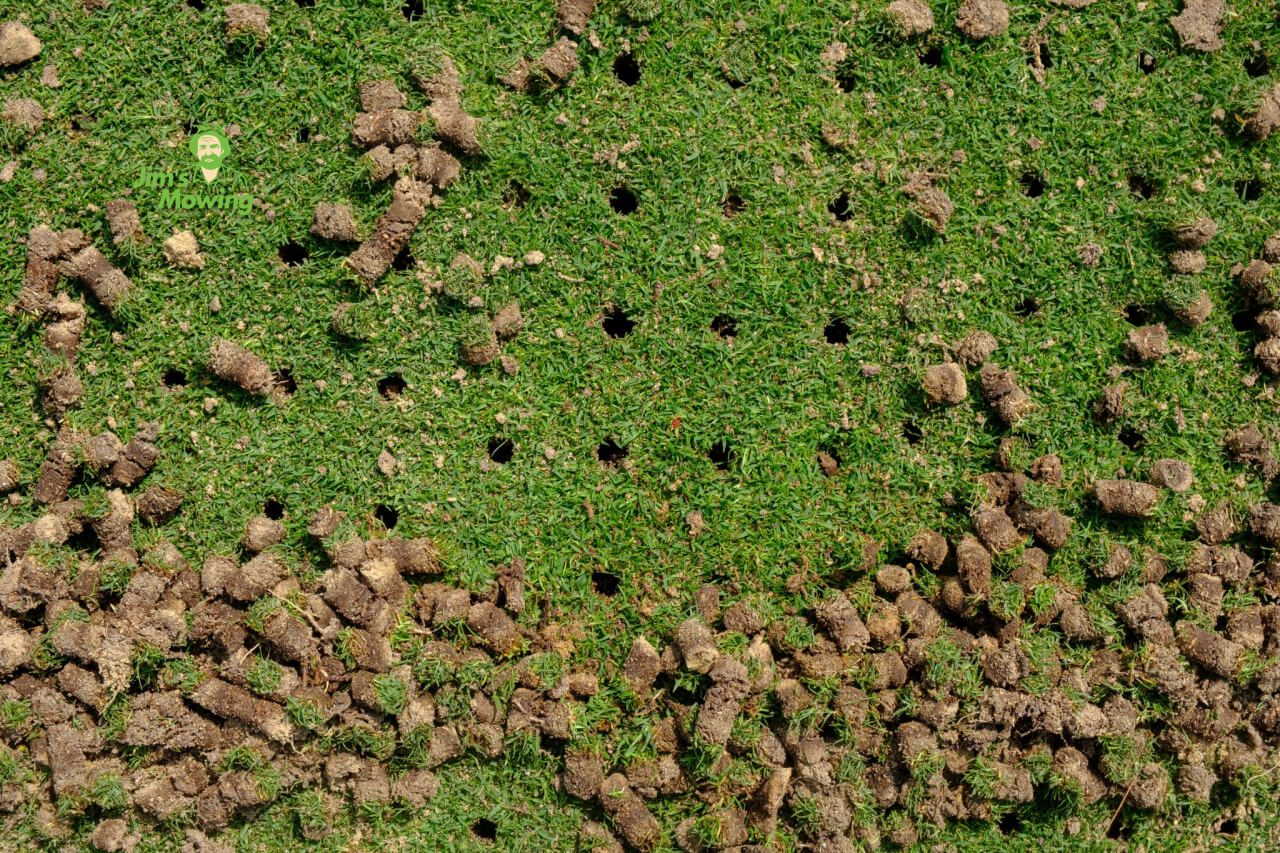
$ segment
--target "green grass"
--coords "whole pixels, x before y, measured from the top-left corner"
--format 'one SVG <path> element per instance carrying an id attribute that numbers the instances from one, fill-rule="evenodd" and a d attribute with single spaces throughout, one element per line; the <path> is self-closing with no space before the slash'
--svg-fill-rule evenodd
<path id="1" fill-rule="evenodd" d="M 84 227 L 142 288 L 124 323 L 92 303 L 79 362 L 87 393 L 71 424 L 128 438 L 141 422 L 158 420 L 163 456 L 151 478 L 187 494 L 182 511 L 153 535 L 170 538 L 192 562 L 235 547 L 245 521 L 272 498 L 285 505 L 289 556 L 300 575 L 316 567 L 303 527 L 326 501 L 372 533 L 379 503 L 399 510 L 398 534 L 433 536 L 446 550 L 446 581 L 483 589 L 499 564 L 519 555 L 528 562 L 528 626 L 550 615 L 580 630 L 573 664 L 623 659 L 635 633 L 664 639 L 690 611 L 689 594 L 703 583 L 736 584 L 780 609 L 815 600 L 823 586 L 859 580 L 864 542 L 879 542 L 877 562 L 894 561 L 921 525 L 955 536 L 969 530 L 966 498 L 1007 432 L 976 395 L 954 408 L 926 409 L 918 376 L 969 329 L 986 328 L 1041 410 L 1018 429 L 1018 459 L 1058 453 L 1067 479 L 1036 497 L 1076 518 L 1076 539 L 1095 532 L 1172 552 L 1188 534 L 1188 495 L 1168 495 L 1152 521 L 1118 524 L 1096 517 L 1083 492 L 1094 477 L 1141 471 L 1163 455 L 1194 462 L 1198 496 L 1242 508 L 1264 496 L 1263 485 L 1224 460 L 1220 442 L 1228 428 L 1275 418 L 1271 382 L 1248 385 L 1254 337 L 1230 322 L 1243 305 L 1228 273 L 1276 229 L 1275 143 L 1241 143 L 1238 117 L 1271 78 L 1249 77 L 1250 40 L 1274 45 L 1274 8 L 1257 0 L 1234 4 L 1220 53 L 1180 52 L 1167 21 L 1178 3 L 1104 0 L 1075 13 L 1040 2 L 1015 4 L 1010 35 L 986 44 L 967 43 L 953 28 L 956 0 L 934 3 L 939 67 L 919 62 L 920 45 L 889 37 L 874 2 L 669 2 L 645 25 L 647 0 L 601 2 L 571 88 L 519 96 L 496 82 L 516 58 L 549 45 L 551 2 L 426 3 L 422 18 L 406 22 L 397 3 L 270 3 L 272 36 L 258 48 L 226 47 L 219 4 L 122 3 L 88 14 L 73 0 L 31 5 L 0 0 L 0 21 L 23 14 L 45 45 L 36 62 L 6 74 L 6 94 L 37 97 L 49 118 L 30 140 L 3 129 L 0 158 L 20 165 L 0 194 L 8 238 L 0 242 L 0 294 L 17 293 L 30 226 Z M 410 92 L 409 67 L 438 48 L 462 69 L 465 107 L 485 121 L 488 144 L 417 230 L 411 254 L 446 289 L 434 297 L 413 271 L 391 272 L 368 294 L 346 283 L 338 267 L 346 252 L 306 234 L 317 201 L 350 201 L 365 232 L 389 202 L 389 186 L 369 186 L 348 137 L 360 80 L 389 75 Z M 427 814 L 389 813 L 358 829 L 344 813 L 320 849 L 401 836 L 439 849 L 480 849 L 467 828 L 481 815 L 495 820 L 506 849 L 565 849 L 586 817 L 550 788 L 554 763 L 529 748 L 487 764 L 466 760 L 440 769 L 441 793 Z M 109 251 L 101 209 L 146 168 L 174 169 L 188 162 L 184 122 L 240 125 L 231 161 L 262 205 L 244 216 L 169 212 L 139 199 L 149 245 L 127 257 Z M 1213 215 L 1221 225 L 1200 278 L 1216 310 L 1195 332 L 1170 321 L 1176 355 L 1128 375 L 1130 411 L 1119 425 L 1098 428 L 1089 411 L 1123 352 L 1126 306 L 1143 305 L 1165 321 L 1164 294 L 1182 292 L 1166 267 L 1164 225 L 1189 213 Z M 37 328 L 9 319 L 0 333 L 0 436 L 30 482 L 54 433 L 37 405 L 42 346 Z M 299 391 L 283 403 L 252 399 L 214 379 L 202 366 L 212 336 L 239 340 L 294 376 Z M 457 344 L 473 322 L 472 294 L 493 306 L 519 299 L 527 328 L 503 349 L 521 369 L 461 368 Z M 921 229 L 900 189 L 918 169 L 934 170 L 957 207 L 943 237 Z M 231 835 L 238 850 L 277 850 L 303 843 L 287 796 Z M 159 244 L 175 228 L 192 228 L 209 263 L 201 273 L 167 268 Z M 1184 825 L 1134 815 L 1131 840 L 1162 850 L 1209 819 L 1190 812 Z M 449 265 L 463 251 L 489 270 L 496 255 L 516 257 L 541 250 L 546 263 L 473 279 Z M 1052 818 L 1022 823 L 1021 838 L 1054 849 L 1095 849 L 1097 833 L 1059 839 Z M 1044 19 L 1053 61 L 1043 87 L 1032 78 L 1021 45 Z M 1007 846 L 994 827 L 956 826 L 941 836 L 962 850 Z M 935 675 L 972 694 L 982 679 L 974 663 L 953 654 Z M 640 83 L 623 87 L 610 68 L 626 40 L 642 67 Z M 386 738 L 369 730 L 333 734 L 344 747 L 383 756 Z M 135 662 L 138 682 L 192 678 L 145 654 Z M 637 323 L 628 337 L 608 338 L 599 322 L 615 306 Z M 629 449 L 624 468 L 601 467 L 593 453 L 608 438 Z M 609 191 L 626 184 L 640 204 L 627 218 L 610 210 Z M 292 238 L 311 250 L 301 267 L 282 265 L 276 248 Z M 380 397 L 377 380 L 398 371 L 408 384 L 398 403 Z M 821 67 L 819 51 L 839 39 L 850 56 L 836 72 Z M 1266 844 L 1270 810 L 1229 843 Z M 482 465 L 492 438 L 515 442 L 508 465 Z M 852 326 L 847 346 L 826 344 L 823 329 L 836 316 Z M 1076 249 L 1090 241 L 1106 249 L 1096 269 L 1079 265 Z M 131 571 L 113 566 L 101 578 L 103 591 L 121 593 Z M 1025 610 L 1038 615 L 1053 602 L 1047 585 L 1026 596 Z M 616 597 L 593 592 L 592 571 L 620 578 Z M 0 523 L 19 524 L 36 512 L 29 503 L 0 510 Z M 822 143 L 824 125 L 858 140 L 846 151 Z M 812 627 L 791 622 L 786 641 L 799 649 L 812 641 Z M 1055 559 L 1049 573 L 1084 578 L 1080 561 Z M 839 455 L 839 476 L 821 476 L 817 451 Z M 1261 178 L 1261 198 L 1242 202 L 1236 182 Z M 189 383 L 174 392 L 160 383 L 167 369 L 183 370 Z M 1129 191 L 1131 174 L 1155 182 L 1149 201 Z M 737 324 L 731 343 L 710 329 L 720 314 Z M 402 466 L 388 479 L 375 466 L 383 448 Z M 42 64 L 57 64 L 61 89 L 38 83 Z M 445 676 L 424 660 L 414 673 L 426 685 Z M 1146 439 L 1138 451 L 1116 440 L 1126 426 Z M 719 441 L 731 450 L 725 471 L 707 457 Z M 1002 586 L 998 606 L 1011 614 L 1023 602 Z M 827 205 L 844 194 L 849 217 L 837 222 Z M 1045 193 L 1028 198 L 1022 179 L 1040 177 Z M 1139 50 L 1158 59 L 1152 75 L 1137 68 Z M 684 518 L 694 510 L 706 524 L 694 538 Z M 101 502 L 101 489 L 84 484 L 72 494 Z M 736 217 L 721 212 L 730 194 L 742 202 Z M 1109 808 L 1084 813 L 1105 826 Z"/>

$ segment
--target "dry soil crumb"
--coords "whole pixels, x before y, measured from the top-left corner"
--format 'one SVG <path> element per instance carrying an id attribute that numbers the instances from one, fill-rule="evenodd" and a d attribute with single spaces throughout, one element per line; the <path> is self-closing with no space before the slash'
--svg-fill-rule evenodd
<path id="1" fill-rule="evenodd" d="M 1007 32 L 1009 24 L 1009 8 L 1003 0 L 966 0 L 957 12 L 956 25 L 966 36 L 975 39 L 983 39 L 1001 36 Z"/>
<path id="2" fill-rule="evenodd" d="M 1034 408 L 1034 404 L 1019 385 L 1012 371 L 1004 370 L 993 363 L 986 363 L 980 373 L 983 394 L 988 404 L 992 406 L 1003 421 L 1013 427 Z"/>
<path id="3" fill-rule="evenodd" d="M 1206 52 L 1219 50 L 1223 45 L 1220 35 L 1225 7 L 1225 0 L 1184 0 L 1182 12 L 1178 15 L 1171 18 L 1170 22 L 1178 34 L 1183 47 Z"/>
<path id="4" fill-rule="evenodd" d="M 318 237 L 343 242 L 356 242 L 359 238 L 353 214 L 349 206 L 319 202 L 314 213 L 310 233 Z"/>
<path id="5" fill-rule="evenodd" d="M 183 496 L 175 491 L 166 487 L 158 485 L 152 485 L 147 488 L 137 500 L 137 513 L 140 518 L 151 524 L 161 524 L 169 520 L 183 504 Z"/>
<path id="6" fill-rule="evenodd" d="M 205 265 L 205 257 L 199 252 L 199 245 L 193 233 L 189 229 L 176 233 L 163 242 L 163 252 L 167 261 L 173 266 L 186 269 L 203 269 Z"/>
<path id="7" fill-rule="evenodd" d="M 230 40 L 242 35 L 250 35 L 260 41 L 266 38 L 269 34 L 269 12 L 264 8 L 255 4 L 231 4 L 225 8 L 225 28 L 226 36 Z"/>
<path id="8" fill-rule="evenodd" d="M 951 405 L 963 401 L 967 396 L 967 387 L 965 375 L 960 366 L 952 361 L 932 366 L 926 370 L 922 384 L 929 403 Z"/>
<path id="9" fill-rule="evenodd" d="M 922 0 L 894 0 L 886 7 L 886 14 L 904 36 L 911 37 L 929 32 L 934 27 L 934 18 L 931 8 Z"/>
<path id="10" fill-rule="evenodd" d="M 9 21 L 0 26 L 0 66 L 10 66 L 17 65 L 30 60 L 39 54 L 42 46 L 40 41 L 27 26 L 17 21 Z"/>

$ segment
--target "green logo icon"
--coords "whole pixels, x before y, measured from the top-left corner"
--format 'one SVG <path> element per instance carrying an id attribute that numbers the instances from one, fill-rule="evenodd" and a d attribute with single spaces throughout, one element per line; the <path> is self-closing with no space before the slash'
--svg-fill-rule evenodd
<path id="1" fill-rule="evenodd" d="M 189 147 L 193 156 L 197 159 L 203 176 L 207 183 L 216 179 L 223 159 L 230 153 L 230 142 L 220 129 L 203 125 L 189 140 Z"/>

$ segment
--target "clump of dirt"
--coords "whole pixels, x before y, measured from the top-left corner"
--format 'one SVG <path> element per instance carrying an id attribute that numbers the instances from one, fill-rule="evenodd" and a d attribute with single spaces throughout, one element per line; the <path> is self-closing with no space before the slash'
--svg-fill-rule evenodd
<path id="1" fill-rule="evenodd" d="M 137 246 L 146 244 L 149 240 L 142 228 L 136 205 L 133 201 L 126 199 L 117 199 L 106 203 L 105 212 L 114 245 L 119 246 L 133 245 Z"/>
<path id="2" fill-rule="evenodd" d="M 474 315 L 466 320 L 459 334 L 459 350 L 462 360 L 469 365 L 478 366 L 490 364 L 498 357 L 500 350 L 499 340 L 493 322 L 485 315 Z"/>
<path id="3" fill-rule="evenodd" d="M 1160 489 L 1153 485 L 1130 480 L 1108 479 L 1095 480 L 1093 488 L 1100 509 L 1106 514 L 1137 518 L 1147 517 L 1152 515 L 1160 496 Z"/>
<path id="4" fill-rule="evenodd" d="M 43 124 L 45 117 L 44 109 L 38 101 L 30 98 L 16 98 L 6 100 L 0 116 L 4 121 L 32 133 L 39 130 Z"/>
<path id="5" fill-rule="evenodd" d="M 171 265 L 179 268 L 200 270 L 204 268 L 206 261 L 205 257 L 200 253 L 199 245 L 194 234 L 189 230 L 184 230 L 175 233 L 164 241 L 162 248 L 167 262 Z"/>
<path id="6" fill-rule="evenodd" d="M 1179 15 L 1170 18 L 1170 22 L 1180 38 L 1182 47 L 1205 52 L 1217 51 L 1224 45 L 1220 36 L 1223 17 L 1226 11 L 1225 0 L 1183 0 L 1183 8 Z"/>
<path id="7" fill-rule="evenodd" d="M 243 36 L 247 36 L 259 42 L 263 41 L 270 35 L 268 10 L 256 4 L 237 3 L 228 5 L 225 9 L 225 32 L 228 42 Z"/>
<path id="8" fill-rule="evenodd" d="M 379 217 L 371 235 L 343 262 L 365 286 L 371 286 L 385 273 L 396 257 L 406 246 L 423 217 L 431 195 L 431 187 L 410 176 L 405 176 L 396 183 L 392 202 L 385 213 Z"/>
<path id="9" fill-rule="evenodd" d="M 925 34 L 932 30 L 934 25 L 934 18 L 931 8 L 924 0 L 894 0 L 886 7 L 885 14 L 901 34 L 906 37 L 911 37 Z"/>
<path id="10" fill-rule="evenodd" d="M 62 273 L 86 286 L 98 301 L 112 314 L 116 314 L 136 288 L 135 284 L 120 270 L 110 263 L 98 249 L 90 244 L 71 255 L 59 265 Z"/>
<path id="11" fill-rule="evenodd" d="M 951 361 L 929 367 L 925 372 L 922 383 L 927 400 L 933 404 L 953 405 L 961 402 L 968 397 L 967 382 L 963 371 L 959 365 Z"/>
<path id="12" fill-rule="evenodd" d="M 8 21 L 0 25 L 0 66 L 15 66 L 29 61 L 40 54 L 42 47 L 41 42 L 27 26 L 17 21 Z"/>
<path id="13" fill-rule="evenodd" d="M 1189 224 L 1178 225 L 1171 228 L 1171 235 L 1181 249 L 1201 249 L 1215 237 L 1219 229 L 1217 222 L 1213 219 L 1208 217 L 1202 217 Z"/>
<path id="14" fill-rule="evenodd" d="M 224 339 L 218 338 L 211 343 L 208 367 L 218 377 L 239 387 L 248 393 L 263 396 L 269 395 L 275 386 L 274 375 L 270 367 L 262 358 L 240 345 Z"/>
<path id="15" fill-rule="evenodd" d="M 1280 83 L 1277 83 L 1263 94 L 1256 110 L 1246 123 L 1244 129 L 1247 134 L 1257 140 L 1261 140 L 1268 137 L 1280 127 Z"/>
<path id="16" fill-rule="evenodd" d="M 166 487 L 158 485 L 152 485 L 147 488 L 137 500 L 136 509 L 139 518 L 148 523 L 154 525 L 163 524 L 173 517 L 181 507 L 185 498 L 179 493 Z"/>
<path id="17" fill-rule="evenodd" d="M 1002 369 L 994 363 L 987 363 L 981 368 L 980 379 L 984 398 L 1002 420 L 1011 427 L 1016 425 L 1035 408 L 1035 404 L 1018 384 L 1015 376 L 1012 371 Z"/>
<path id="18" fill-rule="evenodd" d="M 362 82 L 359 87 L 359 94 L 362 110 L 366 113 L 381 113 L 403 108 L 407 102 L 406 96 L 401 92 L 393 81 L 383 79 Z"/>
<path id="19" fill-rule="evenodd" d="M 596 4 L 596 0 L 560 0 L 557 10 L 556 19 L 559 26 L 580 37 L 585 31 Z"/>
<path id="20" fill-rule="evenodd" d="M 914 200 L 916 213 L 929 224 L 932 229 L 939 234 L 945 233 L 947 224 L 954 211 L 954 206 L 948 195 L 934 185 L 934 176 L 923 171 L 913 176 L 909 182 L 902 188 L 902 192 Z"/>
<path id="21" fill-rule="evenodd" d="M 1195 275 L 1201 273 L 1205 269 L 1207 261 L 1204 252 L 1194 249 L 1178 249 L 1170 253 L 1170 266 L 1173 272 L 1182 275 Z"/>
<path id="22" fill-rule="evenodd" d="M 1181 493 L 1189 490 L 1194 481 L 1194 472 L 1190 463 L 1182 460 L 1164 458 L 1155 461 L 1152 465 L 1150 475 L 1150 480 L 1153 485 Z"/>
<path id="23" fill-rule="evenodd" d="M 984 330 L 974 330 L 952 346 L 953 353 L 960 362 L 971 368 L 980 366 L 988 360 L 998 347 L 998 342 L 992 334 Z"/>
<path id="24" fill-rule="evenodd" d="M 349 206 L 320 202 L 315 209 L 310 230 L 311 234 L 319 238 L 343 242 L 357 242 L 359 239 L 357 226 L 352 212 Z"/>
<path id="25" fill-rule="evenodd" d="M 1254 306 L 1264 308 L 1272 306 L 1276 301 L 1276 294 L 1272 282 L 1273 266 L 1264 260 L 1254 259 L 1240 272 L 1239 282 L 1247 297 Z"/>
<path id="26" fill-rule="evenodd" d="M 979 40 L 1002 36 L 1007 32 L 1009 24 L 1009 6 L 1002 0 L 965 0 L 957 12 L 956 25 L 967 37 Z"/>
<path id="27" fill-rule="evenodd" d="M 512 302 L 497 311 L 493 320 L 493 327 L 499 341 L 510 341 L 523 329 L 524 321 L 518 302 Z"/>
<path id="28" fill-rule="evenodd" d="M 1171 297 L 1166 299 L 1166 305 L 1173 314 L 1182 322 L 1190 328 L 1196 328 L 1205 322 L 1212 312 L 1214 306 L 1207 290 L 1201 289 L 1189 298 L 1180 296 L 1176 298 Z"/>
<path id="29" fill-rule="evenodd" d="M 1148 363 L 1161 359 L 1169 353 L 1169 338 L 1166 326 L 1162 323 L 1147 326 L 1137 327 L 1130 330 L 1126 343 L 1126 352 L 1129 358 L 1138 363 Z"/>

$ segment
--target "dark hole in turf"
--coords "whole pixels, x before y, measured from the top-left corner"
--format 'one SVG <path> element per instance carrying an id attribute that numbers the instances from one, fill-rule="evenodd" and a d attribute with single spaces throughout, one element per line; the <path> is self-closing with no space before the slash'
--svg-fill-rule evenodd
<path id="1" fill-rule="evenodd" d="M 1039 66 L 1043 69 L 1048 69 L 1052 68 L 1053 64 L 1049 47 L 1047 43 L 1042 42 L 1035 46 L 1033 54 L 1028 57 L 1028 64 L 1033 65 L 1037 64 L 1037 59 Z"/>
<path id="2" fill-rule="evenodd" d="M 1018 832 L 1022 827 L 1022 819 L 1014 812 L 1010 811 L 1002 816 L 999 824 L 1001 833 L 1010 834 Z"/>
<path id="3" fill-rule="evenodd" d="M 851 202 L 850 196 L 847 192 L 843 192 L 828 204 L 828 211 L 839 221 L 846 221 L 850 219 L 852 215 Z"/>
<path id="4" fill-rule="evenodd" d="M 592 572 L 592 587 L 597 594 L 607 597 L 612 597 L 616 595 L 619 590 L 620 584 L 620 579 L 615 575 L 608 572 L 600 571 Z"/>
<path id="5" fill-rule="evenodd" d="M 398 511 L 394 508 L 385 504 L 379 504 L 375 506 L 374 514 L 375 518 L 382 524 L 385 529 L 390 530 L 394 529 L 398 522 L 399 515 Z"/>
<path id="6" fill-rule="evenodd" d="M 514 452 L 514 445 L 511 439 L 502 437 L 494 437 L 489 440 L 487 447 L 487 452 L 489 459 L 498 464 L 506 464 L 512 460 Z"/>
<path id="7" fill-rule="evenodd" d="M 278 500 L 274 498 L 268 498 L 263 505 L 263 515 L 272 520 L 282 520 L 284 513 L 284 505 Z"/>
<path id="8" fill-rule="evenodd" d="M 1128 323 L 1135 326 L 1143 326 L 1149 324 L 1152 318 L 1152 312 L 1145 306 L 1138 304 L 1131 304 L 1124 307 L 1125 318 Z"/>
<path id="9" fill-rule="evenodd" d="M 726 73 L 725 76 L 726 83 L 731 87 L 729 88 L 736 90 L 745 85 L 744 81 Z"/>
<path id="10" fill-rule="evenodd" d="M 289 241 L 281 245 L 278 250 L 278 254 L 281 261 L 290 266 L 298 266 L 305 262 L 309 256 L 309 252 L 305 247 L 293 240 Z"/>
<path id="11" fill-rule="evenodd" d="M 1127 820 L 1117 818 L 1110 823 L 1106 832 L 1106 836 L 1114 840 L 1127 841 L 1133 833 L 1134 829 Z"/>
<path id="12" fill-rule="evenodd" d="M 197 124 L 188 120 L 183 124 L 184 132 L 188 135 L 193 135 L 198 129 Z M 203 3 L 200 7 L 203 8 Z"/>
<path id="13" fill-rule="evenodd" d="M 1237 819 L 1233 818 L 1227 818 L 1221 821 L 1217 830 L 1219 834 L 1230 835 L 1237 834 L 1239 827 Z"/>
<path id="14" fill-rule="evenodd" d="M 407 384 L 400 373 L 394 373 L 386 376 L 378 381 L 377 386 L 379 394 L 385 399 L 398 399 L 403 393 Z"/>
<path id="15" fill-rule="evenodd" d="M 1256 330 L 1257 326 L 1256 314 L 1250 310 L 1241 310 L 1233 314 L 1231 320 L 1233 328 L 1237 331 L 1242 332 L 1247 332 Z"/>
<path id="16" fill-rule="evenodd" d="M 619 466 L 628 454 L 628 448 L 618 444 L 612 437 L 599 444 L 596 450 L 596 457 L 600 463 L 606 466 L 615 467 Z"/>
<path id="17" fill-rule="evenodd" d="M 638 207 L 638 200 L 634 192 L 626 187 L 620 186 L 613 189 L 610 193 L 610 205 L 614 212 L 624 216 L 633 213 Z"/>
<path id="18" fill-rule="evenodd" d="M 727 471 L 735 455 L 733 450 L 726 440 L 720 440 L 710 446 L 707 455 L 709 460 L 721 471 Z"/>
<path id="19" fill-rule="evenodd" d="M 856 78 L 851 68 L 847 64 L 838 69 L 836 77 L 837 83 L 840 89 L 844 93 L 849 93 L 853 92 L 857 84 Z"/>
<path id="20" fill-rule="evenodd" d="M 1015 306 L 1015 313 L 1024 318 L 1029 317 L 1039 311 L 1040 307 L 1040 302 L 1032 297 L 1026 297 Z"/>
<path id="21" fill-rule="evenodd" d="M 406 0 L 403 5 L 401 11 L 405 19 L 411 21 L 418 19 L 424 14 L 424 6 L 422 0 Z"/>
<path id="22" fill-rule="evenodd" d="M 514 179 L 507 184 L 503 194 L 503 206 L 507 208 L 522 208 L 528 203 L 531 198 L 531 194 L 522 182 Z"/>
<path id="23" fill-rule="evenodd" d="M 941 48 L 936 46 L 930 46 L 920 53 L 918 57 L 920 64 L 930 67 L 938 67 L 942 64 L 943 54 Z"/>
<path id="24" fill-rule="evenodd" d="M 1271 72 L 1271 63 L 1268 57 L 1264 54 L 1257 54 L 1244 61 L 1244 67 L 1247 74 L 1252 78 L 1262 77 Z"/>
<path id="25" fill-rule="evenodd" d="M 85 524 L 80 533 L 71 535 L 64 544 L 77 552 L 92 555 L 100 548 L 100 541 L 90 525 Z"/>
<path id="26" fill-rule="evenodd" d="M 186 5 L 198 11 L 203 11 L 206 6 L 204 0 L 186 0 Z"/>
<path id="27" fill-rule="evenodd" d="M 721 314 L 714 317 L 710 325 L 711 330 L 722 338 L 731 338 L 736 336 L 737 328 L 737 322 L 731 317 L 725 314 Z"/>
<path id="28" fill-rule="evenodd" d="M 632 54 L 628 52 L 618 55 L 615 59 L 613 65 L 613 72 L 619 81 L 628 86 L 633 86 L 638 83 L 641 75 L 640 66 Z"/>
<path id="29" fill-rule="evenodd" d="M 1029 197 L 1034 198 L 1041 196 L 1045 189 L 1045 183 L 1042 175 L 1033 171 L 1028 171 L 1023 173 L 1020 179 L 1024 194 Z"/>
<path id="30" fill-rule="evenodd" d="M 311 131 L 309 127 L 304 125 L 299 128 L 296 135 L 296 141 L 299 143 L 306 143 L 310 141 L 311 135 Z"/>
<path id="31" fill-rule="evenodd" d="M 291 395 L 297 391 L 297 383 L 292 374 L 291 370 L 287 368 L 282 368 L 274 374 L 276 387 L 286 395 Z"/>
<path id="32" fill-rule="evenodd" d="M 71 128 L 75 131 L 83 131 L 85 128 L 84 124 L 80 121 L 80 116 L 72 117 L 70 124 Z"/>
<path id="33" fill-rule="evenodd" d="M 603 317 L 602 326 L 608 337 L 617 338 L 629 335 L 635 327 L 635 323 L 624 309 L 618 308 L 613 308 Z"/>
<path id="34" fill-rule="evenodd" d="M 1262 182 L 1257 178 L 1250 178 L 1236 181 L 1234 185 L 1236 191 L 1241 200 L 1247 202 L 1252 202 L 1257 200 L 1261 197 L 1262 191 Z"/>
<path id="35" fill-rule="evenodd" d="M 493 821 L 486 818 L 483 818 L 476 821 L 472 826 L 472 832 L 479 838 L 491 842 L 496 840 L 497 826 Z"/>
<path id="36" fill-rule="evenodd" d="M 731 191 L 726 196 L 722 205 L 722 212 L 725 218 L 733 218 L 743 210 L 745 206 L 744 200 L 735 192 Z"/>
<path id="37" fill-rule="evenodd" d="M 315 4 L 315 0 L 296 0 L 297 6 L 301 8 L 312 8 Z"/>
<path id="38" fill-rule="evenodd" d="M 1125 427 L 1119 433 L 1118 438 L 1121 443 L 1133 450 L 1139 450 L 1145 443 L 1145 438 L 1143 434 L 1137 430 L 1131 427 Z"/>
<path id="39" fill-rule="evenodd" d="M 162 379 L 163 384 L 168 388 L 172 389 L 181 388 L 187 384 L 187 378 L 185 374 L 182 370 L 175 368 L 170 368 L 164 372 Z"/>
<path id="40" fill-rule="evenodd" d="M 1156 70 L 1157 66 L 1155 58 L 1149 53 L 1143 51 L 1139 53 L 1137 63 L 1141 72 L 1145 74 L 1150 74 Z"/>
<path id="41" fill-rule="evenodd" d="M 1156 182 L 1147 176 L 1135 173 L 1131 173 L 1128 177 L 1128 186 L 1130 191 L 1136 196 L 1144 200 L 1149 200 L 1158 192 L 1159 188 Z"/>
<path id="42" fill-rule="evenodd" d="M 415 260 L 410 250 L 410 247 L 406 245 L 393 259 L 391 265 L 394 270 L 402 272 L 412 269 L 415 263 Z"/>
<path id="43" fill-rule="evenodd" d="M 829 344 L 840 345 L 844 345 L 848 343 L 849 335 L 851 330 L 848 324 L 841 317 L 832 317 L 824 328 L 824 337 Z"/>
<path id="44" fill-rule="evenodd" d="M 919 443 L 923 437 L 923 432 L 919 425 L 913 420 L 907 420 L 902 427 L 902 433 L 908 444 L 913 446 Z"/>

